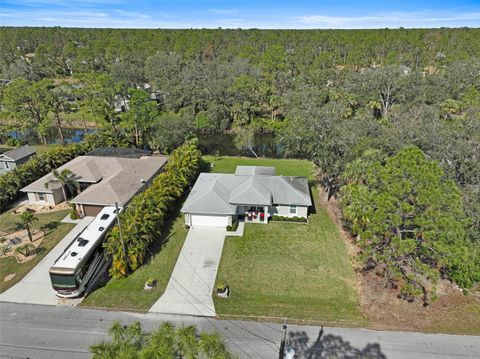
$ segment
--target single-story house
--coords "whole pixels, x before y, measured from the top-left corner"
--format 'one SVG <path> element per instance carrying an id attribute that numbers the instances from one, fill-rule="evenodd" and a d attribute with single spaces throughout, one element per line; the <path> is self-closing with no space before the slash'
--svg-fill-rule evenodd
<path id="1" fill-rule="evenodd" d="M 95 216 L 106 206 L 113 206 L 116 202 L 120 206 L 124 206 L 139 192 L 148 185 L 165 164 L 168 158 L 164 156 L 143 156 L 139 158 L 127 158 L 103 156 L 79 156 L 57 169 L 60 173 L 64 169 L 68 169 L 73 173 L 76 180 L 79 184 L 78 193 L 75 189 L 76 196 L 69 202 L 76 205 L 76 209 L 80 216 Z M 23 188 L 23 192 L 27 193 L 30 204 L 54 206 L 64 200 L 61 185 L 55 181 L 54 175 L 50 173 Z"/>
<path id="2" fill-rule="evenodd" d="M 289 217 L 302 217 L 307 218 L 309 208 L 312 204 L 308 183 L 306 177 L 288 176 L 275 176 L 275 167 L 249 166 L 237 166 L 235 174 L 201 173 L 193 187 L 181 211 L 185 214 L 185 224 L 189 226 L 200 226 L 223 227 L 230 225 L 237 219 L 257 223 L 268 223 L 268 218 L 274 215 Z"/>
<path id="3" fill-rule="evenodd" d="M 13 170 L 18 166 L 24 163 L 29 159 L 36 154 L 36 150 L 33 147 L 26 145 L 10 150 L 0 154 L 0 174 L 3 174 Z"/>

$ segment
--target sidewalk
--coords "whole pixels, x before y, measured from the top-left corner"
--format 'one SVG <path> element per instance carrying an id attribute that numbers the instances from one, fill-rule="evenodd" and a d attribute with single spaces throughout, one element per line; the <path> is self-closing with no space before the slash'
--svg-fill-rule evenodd
<path id="1" fill-rule="evenodd" d="M 58 299 L 51 285 L 49 274 L 49 270 L 56 260 L 76 236 L 86 227 L 90 224 L 94 217 L 85 217 L 58 243 L 56 247 L 51 250 L 21 281 L 0 295 L 0 301 L 33 304 L 54 305 L 58 305 Z"/>

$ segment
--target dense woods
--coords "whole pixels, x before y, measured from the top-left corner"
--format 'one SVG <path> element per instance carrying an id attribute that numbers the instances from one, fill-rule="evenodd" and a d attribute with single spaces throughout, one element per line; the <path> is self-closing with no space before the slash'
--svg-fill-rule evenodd
<path id="1" fill-rule="evenodd" d="M 235 132 L 237 147 L 250 147 L 255 133 L 274 133 L 286 156 L 311 159 L 317 166 L 328 197 L 339 196 L 344 204 L 346 226 L 360 238 L 365 268 L 383 270 L 387 284 L 393 281 L 405 283 L 405 295 L 425 295 L 432 287 L 425 284 L 444 276 L 467 288 L 478 281 L 480 270 L 480 62 L 480 29 L 316 30 L 102 30 L 47 28 L 0 28 L 1 75 L 3 79 L 0 92 L 0 133 L 29 129 L 44 143 L 47 129 L 55 129 L 63 142 L 62 129 L 70 123 L 96 123 L 107 137 L 125 136 L 128 142 L 170 152 L 197 132 Z M 409 188 L 392 188 L 390 183 L 408 181 L 392 171 L 398 165 L 410 174 Z M 381 227 L 385 218 L 395 219 L 395 226 Z M 358 218 L 357 205 L 364 209 L 363 218 Z M 395 258 L 387 255 L 389 250 L 402 254 Z M 398 212 L 395 203 L 407 203 Z M 440 260 L 444 253 L 449 258 Z"/>

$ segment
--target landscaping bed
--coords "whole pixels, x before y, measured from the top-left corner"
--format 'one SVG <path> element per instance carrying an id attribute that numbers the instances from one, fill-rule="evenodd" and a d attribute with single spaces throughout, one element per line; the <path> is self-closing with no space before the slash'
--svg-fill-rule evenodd
<path id="1" fill-rule="evenodd" d="M 33 258 L 20 264 L 14 256 L 9 256 L 0 258 L 0 292 L 3 292 L 18 282 L 34 267 L 40 262 L 51 249 L 55 247 L 75 225 L 60 222 L 68 213 L 68 211 L 58 211 L 50 213 L 34 214 L 39 219 L 35 226 L 39 232 L 43 232 L 44 236 L 40 244 L 36 248 Z M 0 231 L 9 233 L 15 230 L 16 224 L 19 220 L 19 216 L 13 215 L 9 212 L 4 212 L 0 217 Z"/>

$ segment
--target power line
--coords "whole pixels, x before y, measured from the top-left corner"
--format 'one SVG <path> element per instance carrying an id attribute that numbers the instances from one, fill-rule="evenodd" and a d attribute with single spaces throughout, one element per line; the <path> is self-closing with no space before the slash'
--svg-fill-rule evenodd
<path id="1" fill-rule="evenodd" d="M 266 341 L 270 343 L 273 343 L 277 348 L 278 350 L 278 345 L 273 341 L 267 338 L 265 338 L 250 330 L 240 325 L 239 324 L 227 319 L 228 322 L 237 327 L 255 336 L 264 341 Z M 207 306 L 194 295 L 189 291 L 180 283 L 175 279 L 172 274 L 171 279 L 172 279 L 186 292 L 190 295 L 202 306 L 208 309 L 208 310 L 212 310 Z M 189 299 L 188 298 L 184 296 L 177 290 L 178 293 L 183 296 L 183 297 L 189 304 L 193 305 L 193 303 L 189 301 Z M 242 349 L 241 350 L 250 358 L 252 357 Z M 211 322 L 210 318 L 206 317 L 209 322 L 211 323 Z M 243 342 L 248 346 L 253 350 L 248 344 L 249 343 Z M 231 342 L 235 345 L 236 343 Z M 239 340 L 241 339 L 237 337 Z"/>

